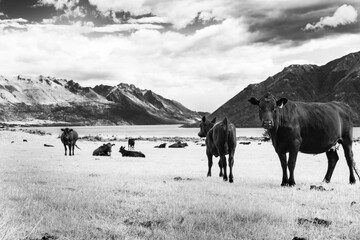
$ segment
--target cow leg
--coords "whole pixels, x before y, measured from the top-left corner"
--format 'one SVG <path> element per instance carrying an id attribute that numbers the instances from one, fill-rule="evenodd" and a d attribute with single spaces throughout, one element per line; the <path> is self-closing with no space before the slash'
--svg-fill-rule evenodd
<path id="1" fill-rule="evenodd" d="M 65 157 L 67 154 L 67 146 L 68 145 L 64 144 L 65 153 Z"/>
<path id="2" fill-rule="evenodd" d="M 213 164 L 213 160 L 212 159 L 213 155 L 207 151 L 208 163 L 208 170 L 207 177 L 211 177 L 211 169 Z"/>
<path id="3" fill-rule="evenodd" d="M 349 166 L 350 175 L 349 180 L 350 184 L 355 184 L 356 182 L 356 180 L 354 176 L 354 170 L 355 164 L 353 158 L 352 144 L 352 140 L 345 141 L 345 139 L 342 143 L 343 149 L 344 149 L 345 157 L 347 162 L 348 168 Z"/>
<path id="4" fill-rule="evenodd" d="M 339 158 L 336 150 L 330 149 L 330 150 L 326 152 L 326 154 L 328 161 L 328 167 L 327 172 L 323 181 L 324 182 L 329 183 L 331 179 L 332 175 L 336 165 Z"/>
<path id="5" fill-rule="evenodd" d="M 280 160 L 283 173 L 282 181 L 281 186 L 287 186 L 288 184 L 287 166 L 287 159 L 286 154 L 278 154 Z"/>
<path id="6" fill-rule="evenodd" d="M 294 171 L 296 163 L 298 152 L 299 147 L 294 147 L 294 148 L 290 150 L 289 155 L 288 164 L 289 174 L 289 178 L 288 185 L 292 187 L 293 186 L 296 184 L 294 178 Z"/>
<path id="7" fill-rule="evenodd" d="M 72 155 L 74 155 L 75 144 L 71 144 L 72 151 Z"/>
<path id="8" fill-rule="evenodd" d="M 233 181 L 233 175 L 232 170 L 234 162 L 234 151 L 231 151 L 229 155 L 228 161 L 229 165 L 229 182 L 232 183 Z"/>
<path id="9" fill-rule="evenodd" d="M 223 173 L 222 169 L 223 169 L 221 161 L 221 159 L 220 157 L 218 164 L 218 165 L 220 169 L 219 177 L 223 177 Z"/>
<path id="10" fill-rule="evenodd" d="M 223 170 L 223 180 L 226 181 L 228 180 L 227 172 L 227 168 L 226 157 L 225 155 L 220 155 L 220 160 Z"/>

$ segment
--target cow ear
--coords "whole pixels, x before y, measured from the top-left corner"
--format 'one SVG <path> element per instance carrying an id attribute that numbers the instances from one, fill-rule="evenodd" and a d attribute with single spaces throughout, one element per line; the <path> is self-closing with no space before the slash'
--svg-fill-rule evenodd
<path id="1" fill-rule="evenodd" d="M 259 100 L 254 97 L 250 97 L 252 98 L 248 99 L 249 102 L 254 105 L 259 105 Z"/>
<path id="2" fill-rule="evenodd" d="M 62 128 L 61 131 L 65 131 L 66 130 Z"/>
<path id="3" fill-rule="evenodd" d="M 204 115 L 202 118 L 202 122 L 205 122 L 206 121 L 206 117 Z"/>
<path id="4" fill-rule="evenodd" d="M 286 98 L 282 98 L 280 99 L 276 102 L 278 107 L 281 108 L 286 104 L 288 100 Z"/>
<path id="5" fill-rule="evenodd" d="M 73 129 L 69 129 L 70 132 L 74 130 Z"/>
<path id="6" fill-rule="evenodd" d="M 216 121 L 216 117 L 214 117 L 214 119 L 210 122 L 215 123 Z"/>

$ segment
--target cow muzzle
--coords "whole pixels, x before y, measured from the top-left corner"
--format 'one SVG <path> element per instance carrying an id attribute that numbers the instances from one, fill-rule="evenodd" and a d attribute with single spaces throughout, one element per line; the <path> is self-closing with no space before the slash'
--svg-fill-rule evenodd
<path id="1" fill-rule="evenodd" d="M 270 129 L 274 126 L 273 121 L 269 120 L 264 120 L 262 124 L 263 128 L 268 129 Z"/>

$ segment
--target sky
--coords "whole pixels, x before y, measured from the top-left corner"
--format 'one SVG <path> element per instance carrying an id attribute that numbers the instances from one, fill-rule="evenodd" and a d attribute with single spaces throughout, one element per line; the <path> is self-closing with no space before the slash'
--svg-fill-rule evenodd
<path id="1" fill-rule="evenodd" d="M 10 77 L 19 75 L 32 76 L 42 75 L 74 80 L 84 87 L 103 84 L 114 86 L 120 83 L 133 84 L 142 89 L 148 89 L 165 97 L 179 102 L 192 110 L 212 112 L 234 96 L 250 84 L 258 83 L 277 73 L 290 64 L 312 64 L 323 65 L 332 60 L 353 52 L 360 52 L 360 0 L 343 1 L 339 0 L 208 0 L 6 0 L 0 0 L 0 75 Z"/>

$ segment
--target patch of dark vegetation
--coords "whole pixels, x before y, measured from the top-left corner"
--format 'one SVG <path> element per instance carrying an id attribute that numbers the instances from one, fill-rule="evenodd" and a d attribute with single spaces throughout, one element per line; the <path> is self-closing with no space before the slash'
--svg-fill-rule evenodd
<path id="1" fill-rule="evenodd" d="M 41 185 L 45 185 L 48 183 L 45 181 L 38 181 L 36 182 L 34 183 L 36 184 Z"/>
<path id="2" fill-rule="evenodd" d="M 310 188 L 310 190 L 321 191 L 333 191 L 334 189 L 333 188 L 329 190 L 328 190 L 322 186 L 311 185 Z"/>
<path id="3" fill-rule="evenodd" d="M 139 221 L 132 221 L 128 219 L 126 219 L 125 221 L 124 219 L 124 224 L 128 226 L 138 226 L 146 228 L 151 229 L 158 227 L 162 227 L 165 226 L 165 222 L 162 220 L 157 220 Z"/>
<path id="4" fill-rule="evenodd" d="M 129 195 L 134 196 L 143 197 L 146 195 L 143 192 L 133 191 L 121 189 L 117 189 L 119 190 L 115 190 L 115 194 L 118 193 L 122 194 L 123 195 Z"/>
<path id="5" fill-rule="evenodd" d="M 174 180 L 177 181 L 190 181 L 194 179 L 190 178 L 184 178 L 177 176 L 179 177 L 174 177 Z"/>
<path id="6" fill-rule="evenodd" d="M 42 136 L 47 135 L 51 135 L 51 133 L 46 133 L 45 131 L 34 129 L 35 130 L 27 129 L 20 129 L 20 131 L 26 132 L 26 133 L 38 135 Z"/>
<path id="7" fill-rule="evenodd" d="M 309 224 L 317 226 L 325 227 L 329 227 L 330 226 L 332 222 L 331 221 L 318 218 L 309 219 L 303 218 L 298 218 L 297 221 L 298 224 L 301 225 Z"/>
<path id="8" fill-rule="evenodd" d="M 87 176 L 92 177 L 99 177 L 100 175 L 101 174 L 92 173 Z"/>
<path id="9" fill-rule="evenodd" d="M 34 238 L 28 237 L 24 238 L 24 240 L 55 240 L 59 238 L 59 237 L 52 235 L 51 235 L 47 233 L 45 233 L 42 237 L 38 238 Z"/>
<path id="10" fill-rule="evenodd" d="M 295 237 L 291 240 L 308 240 L 306 238 L 300 237 Z"/>

